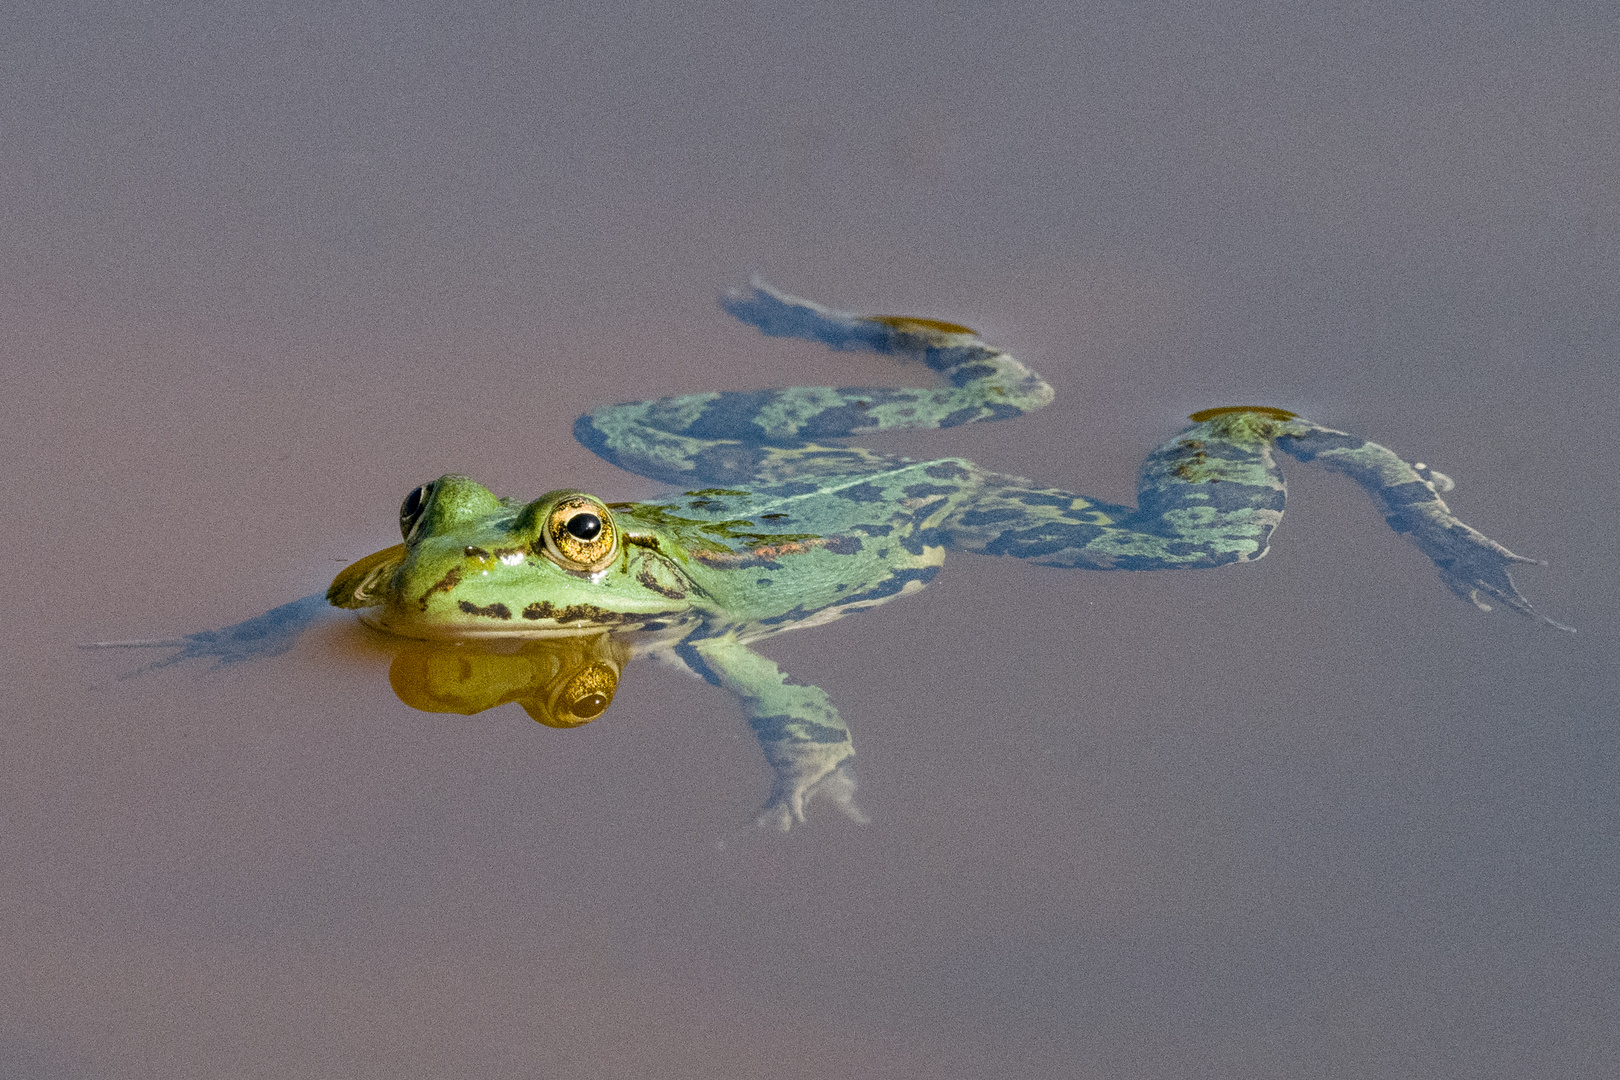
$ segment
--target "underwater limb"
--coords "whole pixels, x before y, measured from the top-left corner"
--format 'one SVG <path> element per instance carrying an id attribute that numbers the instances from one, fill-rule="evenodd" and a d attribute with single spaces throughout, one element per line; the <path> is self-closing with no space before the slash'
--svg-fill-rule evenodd
<path id="1" fill-rule="evenodd" d="M 1544 561 L 1518 555 L 1451 515 L 1443 501 L 1435 500 L 1412 507 L 1387 519 L 1392 528 L 1409 536 L 1435 564 L 1442 580 L 1454 593 L 1484 612 L 1492 610 L 1490 598 L 1508 608 L 1555 629 L 1572 633 L 1574 629 L 1538 613 L 1514 585 L 1508 569 L 1513 564 L 1546 565 Z"/>
<path id="2" fill-rule="evenodd" d="M 325 594 L 314 594 L 280 606 L 253 618 L 220 629 L 193 633 L 179 638 L 86 643 L 85 648 L 163 648 L 175 650 L 172 654 L 150 662 L 119 678 L 126 679 L 188 660 L 211 659 L 216 667 L 254 659 L 279 655 L 288 651 L 306 630 L 329 612 Z"/>
<path id="3" fill-rule="evenodd" d="M 854 802 L 853 745 L 848 730 L 825 692 L 818 687 L 790 684 L 775 663 L 729 637 L 702 640 L 676 648 L 684 661 L 703 678 L 738 695 L 773 774 L 770 796 L 755 822 L 761 827 L 785 831 L 806 820 L 805 807 L 814 797 L 823 796 L 860 824 L 868 819 Z"/>
<path id="4" fill-rule="evenodd" d="M 1387 448 L 1354 435 L 1313 425 L 1304 434 L 1287 434 L 1277 439 L 1278 448 L 1302 461 L 1313 461 L 1350 477 L 1384 507 L 1387 523 L 1397 532 L 1408 536 L 1435 564 L 1445 585 L 1454 593 L 1483 611 L 1492 610 L 1492 601 L 1547 626 L 1567 632 L 1574 630 L 1537 612 L 1515 586 L 1508 571 L 1513 564 L 1545 565 L 1542 561 L 1517 555 L 1457 518 L 1439 495 L 1455 487 L 1450 478 L 1420 463 L 1410 464 Z"/>
<path id="5" fill-rule="evenodd" d="M 812 798 L 823 796 L 858 824 L 866 824 L 869 819 L 853 800 L 856 786 L 853 770 L 853 753 L 838 759 L 835 751 L 813 744 L 789 744 L 766 747 L 766 756 L 773 769 L 774 775 L 770 798 L 755 819 L 760 828 L 786 832 L 793 824 L 806 822 L 805 806 Z"/>

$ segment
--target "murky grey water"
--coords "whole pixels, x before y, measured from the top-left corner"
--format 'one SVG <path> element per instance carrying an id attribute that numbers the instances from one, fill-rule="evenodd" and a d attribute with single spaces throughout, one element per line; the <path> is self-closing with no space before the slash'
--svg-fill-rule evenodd
<path id="1" fill-rule="evenodd" d="M 23 1077 L 1431 1077 L 1612 1076 L 1620 1067 L 1614 896 L 1619 883 L 1615 440 L 1620 145 L 1614 19 L 1571 6 L 1239 8 L 1160 15 L 1135 6 L 764 10 L 738 4 L 614 16 L 580 8 L 176 10 L 39 6 L 6 17 L 0 394 L 10 569 L 5 597 L 0 1074 Z M 865 616 L 768 642 L 763 651 L 837 700 L 860 745 L 864 828 L 826 811 L 786 838 L 748 833 L 766 776 L 735 704 L 718 691 L 653 665 L 630 666 L 609 716 L 574 732 L 540 728 L 514 705 L 469 717 L 412 712 L 389 691 L 387 653 L 336 617 L 278 657 L 217 669 L 181 665 L 120 682 L 137 658 L 75 649 L 84 640 L 173 635 L 234 622 L 322 587 L 339 566 L 392 541 L 400 496 L 451 469 L 518 496 L 570 484 L 618 499 L 655 492 L 571 442 L 573 417 L 606 402 L 701 390 L 894 380 L 887 361 L 758 338 L 717 311 L 713 296 L 753 271 L 828 303 L 959 319 L 1008 344 L 1058 388 L 1056 405 L 1015 422 L 872 440 L 913 456 L 950 454 L 1126 502 L 1139 460 L 1193 409 L 1244 400 L 1274 403 L 1382 441 L 1453 475 L 1458 513 L 1511 548 L 1551 560 L 1518 581 L 1574 638 L 1461 605 L 1350 484 L 1294 465 L 1288 517 L 1264 563 L 1201 574 L 1085 574 L 956 555 L 928 590 Z"/>

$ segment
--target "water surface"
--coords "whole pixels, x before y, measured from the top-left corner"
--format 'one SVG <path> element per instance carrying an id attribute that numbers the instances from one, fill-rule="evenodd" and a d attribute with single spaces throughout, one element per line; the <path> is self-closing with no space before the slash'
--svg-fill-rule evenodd
<path id="1" fill-rule="evenodd" d="M 979 1077 L 1609 1076 L 1620 1068 L 1616 1000 L 1616 533 L 1617 169 L 1615 23 L 1574 6 L 1364 8 L 1006 5 L 975 17 L 923 6 L 775 11 L 739 4 L 615 15 L 560 6 L 332 12 L 297 5 L 272 10 L 23 9 L 5 37 L 0 401 L 12 567 L 6 592 L 0 1074 L 34 1077 Z M 826 811 L 784 838 L 749 831 L 767 776 L 737 707 L 718 691 L 654 664 L 628 666 L 609 715 L 577 731 L 541 728 L 515 704 L 470 716 L 413 711 L 389 690 L 389 653 L 339 615 L 278 656 L 226 666 L 178 665 L 120 681 L 140 661 L 76 644 L 222 627 L 322 588 L 339 567 L 390 542 L 404 492 L 450 470 L 522 498 L 567 485 L 626 500 L 658 491 L 571 442 L 572 419 L 601 403 L 704 390 L 895 380 L 887 360 L 759 338 L 718 311 L 714 296 L 752 272 L 840 307 L 935 316 L 976 326 L 1053 382 L 1057 403 L 1019 421 L 870 440 L 911 456 L 952 456 L 1128 503 L 1138 461 L 1199 407 L 1264 401 L 1376 439 L 1452 474 L 1457 513 L 1512 549 L 1550 560 L 1517 580 L 1574 638 L 1460 604 L 1349 482 L 1291 465 L 1289 514 L 1265 562 L 1206 573 L 1097 574 L 957 554 L 925 592 L 836 625 L 770 640 L 762 651 L 836 700 L 858 741 L 865 827 Z"/>

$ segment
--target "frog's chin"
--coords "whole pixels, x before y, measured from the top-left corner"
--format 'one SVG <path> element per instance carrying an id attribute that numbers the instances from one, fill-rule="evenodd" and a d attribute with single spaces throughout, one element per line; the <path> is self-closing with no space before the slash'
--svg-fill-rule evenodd
<path id="1" fill-rule="evenodd" d="M 510 639 L 516 641 L 544 639 L 565 639 L 599 634 L 617 628 L 616 624 L 598 624 L 582 621 L 571 623 L 537 622 L 524 625 L 505 625 L 449 624 L 390 616 L 388 609 L 379 607 L 364 610 L 359 613 L 360 621 L 371 628 L 393 636 L 418 640 L 434 641 Z"/>

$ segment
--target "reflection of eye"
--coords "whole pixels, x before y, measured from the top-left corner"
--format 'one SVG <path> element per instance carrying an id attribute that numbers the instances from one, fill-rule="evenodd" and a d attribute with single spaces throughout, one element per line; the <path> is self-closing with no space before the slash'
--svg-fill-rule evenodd
<path id="1" fill-rule="evenodd" d="M 569 703 L 569 711 L 574 715 L 583 719 L 593 719 L 606 709 L 612 699 L 601 692 L 594 692 Z"/>
<path id="2" fill-rule="evenodd" d="M 558 711 L 567 713 L 580 722 L 592 720 L 601 714 L 611 703 L 617 682 L 617 674 L 609 665 L 599 662 L 592 664 L 571 678 L 559 694 L 556 703 Z"/>
<path id="3" fill-rule="evenodd" d="M 406 497 L 401 505 L 399 517 L 402 536 L 409 542 L 414 527 L 419 521 L 425 509 L 432 491 L 432 484 L 417 486 Z"/>
<path id="4" fill-rule="evenodd" d="M 566 569 L 594 572 L 610 564 L 617 550 L 617 540 L 610 513 L 599 503 L 587 496 L 577 495 L 564 498 L 551 509 L 544 532 L 544 538 L 548 554 Z"/>

